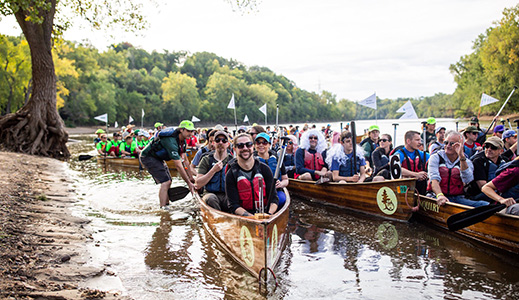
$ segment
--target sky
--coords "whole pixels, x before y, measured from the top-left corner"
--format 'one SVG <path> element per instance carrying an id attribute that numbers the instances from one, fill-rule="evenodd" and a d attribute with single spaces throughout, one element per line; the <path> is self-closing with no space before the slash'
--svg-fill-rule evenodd
<path id="1" fill-rule="evenodd" d="M 374 93 L 381 99 L 390 98 L 431 96 L 437 93 L 452 94 L 457 86 L 448 66 L 459 61 L 461 57 L 472 52 L 473 41 L 488 28 L 501 19 L 503 10 L 515 6 L 517 2 L 508 0 L 366 0 L 362 1 L 342 0 L 264 0 L 259 2 L 255 11 L 244 13 L 234 11 L 226 0 L 155 0 L 159 5 L 145 5 L 145 14 L 149 23 L 149 29 L 136 33 L 93 31 L 78 20 L 74 23 L 78 25 L 65 33 L 65 39 L 81 42 L 88 42 L 104 52 L 110 44 L 126 42 L 149 51 L 187 51 L 191 53 L 207 51 L 224 58 L 237 60 L 247 66 L 262 66 L 286 77 L 302 89 L 319 93 L 324 89 L 336 95 L 337 99 L 362 100 Z M 22 33 L 12 17 L 5 17 L 0 22 L 0 33 L 14 35 Z"/>

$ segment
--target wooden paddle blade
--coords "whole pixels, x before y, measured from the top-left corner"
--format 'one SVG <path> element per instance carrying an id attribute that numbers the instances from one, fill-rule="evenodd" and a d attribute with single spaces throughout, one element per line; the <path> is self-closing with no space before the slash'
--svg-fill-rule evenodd
<path id="1" fill-rule="evenodd" d="M 83 161 L 91 159 L 91 158 L 95 156 L 89 155 L 79 155 L 78 159 L 79 161 Z"/>
<path id="2" fill-rule="evenodd" d="M 450 231 L 456 231 L 472 225 L 485 220 L 493 215 L 497 212 L 505 208 L 507 206 L 504 204 L 500 204 L 498 205 L 492 205 L 482 206 L 467 210 L 463 212 L 450 216 L 447 220 L 447 224 Z"/>
<path id="3" fill-rule="evenodd" d="M 178 187 L 174 187 L 169 189 L 168 191 L 168 195 L 169 199 L 171 202 L 180 200 L 187 196 L 190 192 L 190 190 L 189 189 L 185 187 L 180 186 Z"/>

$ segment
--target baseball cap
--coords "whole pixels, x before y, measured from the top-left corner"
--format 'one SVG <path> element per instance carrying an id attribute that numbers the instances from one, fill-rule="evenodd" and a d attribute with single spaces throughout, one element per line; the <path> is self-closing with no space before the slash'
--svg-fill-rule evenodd
<path id="1" fill-rule="evenodd" d="M 371 132 L 375 130 L 380 131 L 379 126 L 375 125 L 371 125 L 373 126 L 370 126 L 368 131 Z"/>
<path id="2" fill-rule="evenodd" d="M 473 126 L 469 126 L 463 131 L 468 132 L 477 132 L 480 131 L 476 128 L 478 127 Z"/>
<path id="3" fill-rule="evenodd" d="M 229 138 L 228 134 L 224 131 L 217 131 L 214 136 L 215 138 L 220 135 L 222 135 L 226 137 L 228 140 Z"/>
<path id="4" fill-rule="evenodd" d="M 156 128 L 157 128 L 164 125 L 163 123 L 157 122 L 154 124 L 155 129 Z"/>
<path id="5" fill-rule="evenodd" d="M 500 132 L 504 132 L 504 126 L 502 125 L 498 125 L 494 128 L 493 132 L 495 133 Z"/>
<path id="6" fill-rule="evenodd" d="M 183 128 L 191 131 L 196 129 L 195 128 L 193 122 L 192 122 L 188 120 L 183 120 L 179 125 L 179 129 Z"/>
<path id="7" fill-rule="evenodd" d="M 471 118 L 469 122 L 470 123 L 479 123 L 479 119 L 475 116 Z"/>
<path id="8" fill-rule="evenodd" d="M 429 117 L 426 122 L 428 122 L 426 123 L 431 125 L 433 124 L 436 124 L 436 119 L 433 117 Z"/>
<path id="9" fill-rule="evenodd" d="M 518 134 L 514 131 L 516 130 L 508 130 L 504 132 L 502 138 L 503 140 L 510 137 L 515 136 Z"/>
<path id="10" fill-rule="evenodd" d="M 245 132 L 247 131 L 247 127 L 245 126 L 241 126 L 238 128 L 238 132 L 242 131 Z"/>
<path id="11" fill-rule="evenodd" d="M 446 128 L 442 126 L 439 127 L 435 129 L 435 134 L 437 134 L 440 130 L 444 129 L 442 130 L 446 130 Z"/>
<path id="12" fill-rule="evenodd" d="M 268 134 L 264 132 L 261 133 L 260 133 L 256 136 L 255 140 L 257 140 L 259 138 L 263 138 L 268 142 L 270 143 L 270 138 Z"/>
<path id="13" fill-rule="evenodd" d="M 503 147 L 504 149 L 504 144 L 502 140 L 495 136 L 494 136 L 487 138 L 484 144 L 490 144 L 502 149 Z"/>
<path id="14" fill-rule="evenodd" d="M 102 134 L 106 132 L 102 129 L 97 129 L 99 130 L 96 130 L 95 134 Z"/>
<path id="15" fill-rule="evenodd" d="M 222 125 L 218 124 L 213 128 L 216 130 L 220 131 L 224 131 L 224 127 Z"/>

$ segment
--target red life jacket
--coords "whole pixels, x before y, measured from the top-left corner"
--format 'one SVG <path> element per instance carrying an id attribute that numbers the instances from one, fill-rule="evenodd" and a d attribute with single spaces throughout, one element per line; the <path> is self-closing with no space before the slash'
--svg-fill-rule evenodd
<path id="1" fill-rule="evenodd" d="M 399 151 L 402 152 L 404 156 L 404 161 L 401 163 L 402 167 L 414 172 L 418 172 L 425 171 L 425 164 L 423 163 L 423 159 L 418 150 L 415 150 L 415 156 L 414 160 L 411 160 L 403 149 Z"/>
<path id="2" fill-rule="evenodd" d="M 439 156 L 439 172 L 441 177 L 440 186 L 442 193 L 446 196 L 456 196 L 464 194 L 464 184 L 461 178 L 460 160 L 450 169 L 446 165 L 445 159 L 441 156 Z M 431 183 L 429 181 L 428 191 L 432 191 Z"/>
<path id="3" fill-rule="evenodd" d="M 305 153 L 304 160 L 304 167 L 308 169 L 313 170 L 319 171 L 323 168 L 325 164 L 323 158 L 321 154 L 317 152 L 314 154 L 312 154 L 305 149 L 304 152 Z M 320 175 L 319 177 L 317 174 L 315 175 L 316 179 L 319 179 Z"/>
<path id="4" fill-rule="evenodd" d="M 245 175 L 241 169 L 237 171 L 237 187 L 240 200 L 240 206 L 249 211 L 258 211 L 260 205 L 259 200 L 259 185 L 260 181 L 263 182 L 263 204 L 266 210 L 268 206 L 268 200 L 266 191 L 266 187 L 263 176 L 259 171 L 259 166 L 256 162 L 251 175 L 252 180 L 249 180 Z"/>

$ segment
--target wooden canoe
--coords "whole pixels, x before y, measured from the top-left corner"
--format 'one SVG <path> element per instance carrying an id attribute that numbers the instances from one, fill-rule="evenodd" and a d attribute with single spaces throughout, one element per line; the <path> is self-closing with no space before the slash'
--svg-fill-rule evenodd
<path id="1" fill-rule="evenodd" d="M 511 252 L 519 254 L 519 216 L 500 213 L 496 213 L 488 219 L 452 233 L 459 235 Z M 472 207 L 460 204 L 449 202 L 442 206 L 439 206 L 436 199 L 423 196 L 419 196 L 419 209 L 416 214 L 416 218 L 423 223 L 430 224 L 448 230 L 447 223 L 447 219 L 452 215 L 471 209 Z"/>
<path id="2" fill-rule="evenodd" d="M 139 160 L 136 158 L 131 157 L 127 157 L 121 158 L 123 157 L 102 156 L 98 155 L 96 158 L 98 163 L 101 164 L 108 165 L 106 166 L 113 165 L 125 167 L 130 167 L 139 168 Z M 192 161 L 196 153 L 196 151 L 188 151 L 187 153 L 189 161 Z M 169 160 L 171 161 L 167 161 L 168 168 L 172 169 L 176 169 L 173 160 Z"/>
<path id="3" fill-rule="evenodd" d="M 273 270 L 279 261 L 280 257 L 288 239 L 289 232 L 287 231 L 287 227 L 289 216 L 290 196 L 285 188 L 286 202 L 282 208 L 268 219 L 251 219 L 233 214 L 223 212 L 215 209 L 207 205 L 198 194 L 195 196 L 199 202 L 201 214 L 204 226 L 215 241 L 236 261 L 254 276 L 260 280 L 260 284 L 266 282 L 269 276 L 274 275 Z"/>
<path id="4" fill-rule="evenodd" d="M 314 181 L 304 181 L 291 178 L 288 187 L 291 194 L 307 200 L 318 201 L 336 206 L 353 210 L 359 212 L 394 220 L 407 221 L 412 217 L 412 206 L 414 206 L 414 199 L 415 179 L 407 179 L 389 180 L 380 182 L 358 183 L 339 183 L 331 182 L 317 185 Z"/>

